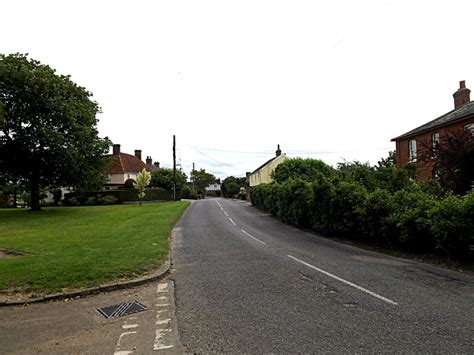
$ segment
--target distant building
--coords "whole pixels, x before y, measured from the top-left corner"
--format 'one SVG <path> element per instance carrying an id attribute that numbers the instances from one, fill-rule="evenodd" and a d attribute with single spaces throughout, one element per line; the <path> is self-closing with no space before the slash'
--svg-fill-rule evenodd
<path id="1" fill-rule="evenodd" d="M 208 192 L 215 193 L 217 191 L 221 191 L 221 184 L 219 183 L 213 183 L 215 184 L 210 184 L 209 186 L 205 188 L 206 192 Z"/>
<path id="2" fill-rule="evenodd" d="M 115 189 L 123 186 L 126 180 L 131 179 L 135 179 L 138 173 L 144 169 L 151 172 L 158 166 L 159 168 L 159 163 L 151 164 L 151 157 L 147 157 L 146 165 L 141 159 L 142 150 L 135 150 L 134 155 L 120 152 L 120 144 L 113 144 L 113 154 L 109 155 L 112 159 L 106 169 L 106 180 L 105 189 Z"/>
<path id="3" fill-rule="evenodd" d="M 455 109 L 429 122 L 393 139 L 396 143 L 396 151 L 397 165 L 401 167 L 410 162 L 415 163 L 419 170 L 419 180 L 425 181 L 434 177 L 436 172 L 433 171 L 433 165 L 419 158 L 428 151 L 429 147 L 438 144 L 442 144 L 447 134 L 454 134 L 464 129 L 469 129 L 474 135 L 474 102 L 470 101 L 470 90 L 465 87 L 465 81 L 461 81 L 459 89 L 453 94 Z"/>
<path id="4" fill-rule="evenodd" d="M 271 173 L 275 170 L 277 166 L 283 162 L 288 159 L 286 155 L 281 153 L 280 147 L 278 144 L 276 152 L 276 156 L 272 158 L 259 167 L 248 175 L 248 179 L 250 187 L 256 186 L 263 183 L 272 183 Z"/>

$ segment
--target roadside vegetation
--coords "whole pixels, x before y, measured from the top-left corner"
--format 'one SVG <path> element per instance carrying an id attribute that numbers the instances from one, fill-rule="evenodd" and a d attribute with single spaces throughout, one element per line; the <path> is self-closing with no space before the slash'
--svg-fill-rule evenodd
<path id="1" fill-rule="evenodd" d="M 451 260 L 472 260 L 474 241 L 474 189 L 462 195 L 456 194 L 441 184 L 433 182 L 419 183 L 414 180 L 416 169 L 409 165 L 403 168 L 396 168 L 393 153 L 389 158 L 381 161 L 375 166 L 371 166 L 357 162 L 349 163 L 342 163 L 335 169 L 318 160 L 310 159 L 291 159 L 278 166 L 273 175 L 275 183 L 256 186 L 251 191 L 252 203 L 259 208 L 275 215 L 284 222 L 311 229 L 326 236 L 341 237 L 389 248 L 419 253 L 436 254 Z"/>
<path id="2" fill-rule="evenodd" d="M 33 213 L 25 209 L 0 209 L 0 254 L 14 256 L 10 258 L 0 258 L 0 294 L 18 292 L 39 294 L 56 292 L 83 287 L 89 287 L 106 283 L 117 279 L 133 277 L 155 269 L 162 265 L 168 254 L 169 246 L 168 240 L 172 227 L 190 203 L 181 201 L 139 205 L 88 206 L 75 208 L 59 207 L 45 208 L 40 212 Z"/>

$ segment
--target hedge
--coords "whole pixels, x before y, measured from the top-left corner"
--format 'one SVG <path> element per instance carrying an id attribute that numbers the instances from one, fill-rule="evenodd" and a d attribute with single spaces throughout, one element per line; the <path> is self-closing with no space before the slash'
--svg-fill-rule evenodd
<path id="1" fill-rule="evenodd" d="M 394 192 L 379 188 L 371 191 L 356 181 L 320 176 L 315 181 L 289 180 L 283 183 L 262 184 L 252 188 L 251 193 L 252 204 L 261 209 L 272 213 L 284 222 L 302 227 L 309 227 L 321 234 L 340 236 L 416 252 L 435 253 L 455 259 L 472 258 L 472 247 L 474 243 L 474 190 L 462 197 L 450 195 L 442 197 L 433 195 L 416 186 Z"/>
<path id="2" fill-rule="evenodd" d="M 138 201 L 137 191 L 133 189 L 125 189 L 121 190 L 108 190 L 94 191 L 74 192 L 68 193 L 64 195 L 64 204 L 68 206 L 76 205 L 97 204 L 110 204 L 112 200 L 117 204 L 121 204 L 125 202 Z M 145 190 L 145 195 L 142 201 L 169 201 L 173 199 L 173 195 L 171 191 L 160 188 L 149 188 Z"/>

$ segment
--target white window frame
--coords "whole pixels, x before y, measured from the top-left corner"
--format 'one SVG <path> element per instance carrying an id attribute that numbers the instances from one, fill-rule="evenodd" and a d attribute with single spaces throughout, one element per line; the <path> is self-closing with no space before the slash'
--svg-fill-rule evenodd
<path id="1" fill-rule="evenodd" d="M 408 141 L 409 158 L 409 162 L 416 162 L 417 152 L 417 148 L 416 139 L 415 139 Z"/>
<path id="2" fill-rule="evenodd" d="M 439 132 L 435 132 L 437 133 L 432 134 L 432 146 L 434 147 L 439 144 L 440 140 L 440 136 Z"/>
<path id="3" fill-rule="evenodd" d="M 474 123 L 471 123 L 464 126 L 465 129 L 470 131 L 473 136 L 474 134 Z"/>

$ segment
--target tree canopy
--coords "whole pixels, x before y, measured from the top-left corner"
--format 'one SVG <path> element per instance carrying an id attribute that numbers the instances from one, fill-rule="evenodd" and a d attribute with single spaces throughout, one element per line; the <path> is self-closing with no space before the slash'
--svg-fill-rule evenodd
<path id="1" fill-rule="evenodd" d="M 312 181 L 318 176 L 322 175 L 327 177 L 332 175 L 336 172 L 332 167 L 320 160 L 314 159 L 291 158 L 293 159 L 288 159 L 278 165 L 272 174 L 274 181 L 278 183 L 282 183 L 293 178 L 298 178 L 307 181 Z"/>
<path id="2" fill-rule="evenodd" d="M 241 187 L 245 187 L 247 185 L 246 178 L 244 177 L 239 177 L 229 176 L 224 179 L 222 183 L 222 189 L 224 197 L 233 197 L 233 196 L 238 194 L 240 190 Z"/>
<path id="3" fill-rule="evenodd" d="M 169 168 L 158 168 L 152 172 L 150 185 L 154 187 L 159 187 L 171 191 L 173 188 L 173 169 Z M 185 173 L 180 170 L 176 170 L 176 188 L 178 192 L 185 186 L 187 181 L 187 177 Z"/>
<path id="4" fill-rule="evenodd" d="M 212 184 L 216 182 L 216 177 L 212 174 L 205 171 L 205 169 L 201 169 L 199 170 L 193 170 L 191 173 L 191 180 L 193 181 L 194 185 L 194 189 L 199 193 L 204 194 L 205 192 L 205 188 Z"/>
<path id="5" fill-rule="evenodd" d="M 40 210 L 39 193 L 41 187 L 64 186 L 89 188 L 96 187 L 103 182 L 105 162 L 104 156 L 107 152 L 111 143 L 108 138 L 102 138 L 98 136 L 96 115 L 100 110 L 97 102 L 91 100 L 92 94 L 70 80 L 69 76 L 59 75 L 50 67 L 21 54 L 0 55 L 0 174 L 7 178 L 25 182 L 31 190 L 31 210 Z"/>

